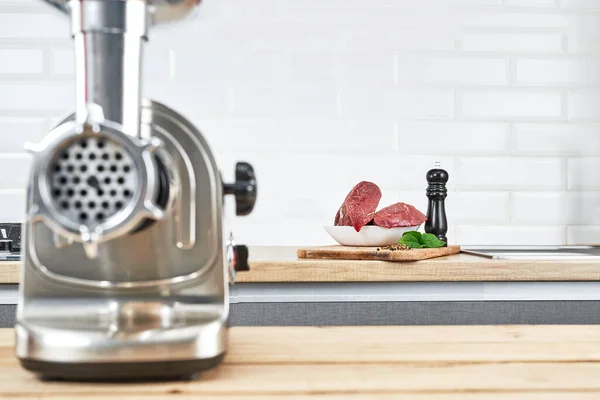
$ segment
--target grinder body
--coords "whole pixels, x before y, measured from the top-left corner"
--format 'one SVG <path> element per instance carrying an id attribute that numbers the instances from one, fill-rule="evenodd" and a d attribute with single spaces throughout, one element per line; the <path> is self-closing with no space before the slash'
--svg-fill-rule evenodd
<path id="1" fill-rule="evenodd" d="M 164 144 L 162 157 L 168 158 L 170 199 L 163 218 L 142 229 L 99 244 L 97 258 L 88 258 L 82 243 L 70 241 L 41 221 L 30 218 L 24 225 L 23 272 L 16 328 L 18 357 L 26 368 L 50 377 L 91 379 L 98 378 L 134 378 L 184 375 L 217 364 L 226 351 L 228 306 L 228 239 L 224 234 L 222 212 L 223 196 L 220 175 L 206 142 L 193 126 L 174 111 L 157 103 L 146 102 L 142 110 L 142 130 L 161 139 Z M 30 211 L 40 201 L 29 192 L 27 205 Z"/>
<path id="2" fill-rule="evenodd" d="M 218 364 L 227 350 L 228 285 L 234 273 L 236 248 L 223 219 L 223 196 L 230 191 L 223 182 L 211 150 L 200 132 L 186 118 L 164 105 L 141 98 L 140 62 L 148 28 L 157 9 L 161 18 L 179 14 L 165 12 L 171 2 L 182 16 L 199 1 L 156 2 L 137 0 L 52 1 L 48 1 L 71 15 L 75 47 L 77 91 L 76 112 L 57 125 L 39 144 L 30 146 L 34 156 L 27 193 L 27 208 L 22 250 L 23 267 L 16 327 L 16 353 L 24 367 L 45 377 L 77 380 L 166 378 L 186 376 Z M 250 166 L 251 175 L 252 180 L 237 183 L 244 191 L 247 214 L 253 207 L 257 186 Z"/>

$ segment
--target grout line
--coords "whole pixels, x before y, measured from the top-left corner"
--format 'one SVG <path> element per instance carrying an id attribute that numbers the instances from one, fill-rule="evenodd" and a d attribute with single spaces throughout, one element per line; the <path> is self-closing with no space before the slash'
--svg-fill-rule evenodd
<path id="1" fill-rule="evenodd" d="M 399 64 L 399 60 L 400 56 L 398 52 L 394 55 L 393 64 L 393 81 L 395 86 L 399 85 L 399 68 L 400 68 Z"/>
<path id="2" fill-rule="evenodd" d="M 236 111 L 235 89 L 234 88 L 231 84 L 227 84 L 227 110 L 226 115 L 231 118 L 235 115 Z"/>
<path id="3" fill-rule="evenodd" d="M 28 4 L 24 5 L 18 4 L 16 0 L 13 4 L 4 4 L 0 5 L 0 14 L 24 14 L 43 15 L 48 13 L 48 9 L 47 6 L 44 7 L 33 4 Z"/>
<path id="4" fill-rule="evenodd" d="M 517 155 L 516 146 L 516 128 L 515 124 L 511 122 L 512 123 L 509 123 L 507 128 L 508 132 L 507 139 L 507 144 L 509 156 L 515 156 Z"/>
<path id="5" fill-rule="evenodd" d="M 567 156 L 564 161 L 565 164 L 564 169 L 564 187 L 566 192 L 571 192 L 571 190 L 569 187 L 569 173 L 571 168 L 571 157 Z"/>
<path id="6" fill-rule="evenodd" d="M 402 153 L 400 145 L 402 141 L 401 140 L 400 136 L 401 132 L 400 126 L 400 122 L 396 121 L 394 124 L 394 136 L 393 147 L 396 153 L 400 154 Z"/>
<path id="7" fill-rule="evenodd" d="M 54 72 L 55 59 L 55 55 L 51 48 L 44 47 L 43 52 L 43 75 L 49 78 L 49 79 L 56 78 L 56 74 Z"/>
<path id="8" fill-rule="evenodd" d="M 168 49 L 168 81 L 172 81 L 175 79 L 176 71 L 176 54 L 172 49 Z"/>
<path id="9" fill-rule="evenodd" d="M 456 175 L 451 184 L 449 188 L 449 189 L 459 193 L 463 191 L 456 182 L 460 182 L 461 176 L 461 172 L 460 158 L 456 156 L 455 155 L 452 159 L 452 167 L 455 175 Z"/>
<path id="10" fill-rule="evenodd" d="M 454 44 L 454 53 L 457 54 L 462 54 L 463 52 L 463 43 L 464 39 L 460 34 L 459 36 L 455 38 L 453 42 Z"/>
<path id="11" fill-rule="evenodd" d="M 55 124 L 53 123 L 53 119 L 55 118 L 49 117 L 45 117 L 45 132 L 48 132 L 53 129 Z"/>
<path id="12" fill-rule="evenodd" d="M 509 190 L 511 191 L 508 191 L 508 198 L 507 202 L 508 210 L 508 220 L 509 224 L 513 224 L 514 222 L 513 211 L 514 203 L 513 194 L 513 190 Z"/>
<path id="13" fill-rule="evenodd" d="M 517 83 L 517 61 L 516 57 L 512 56 L 507 57 L 508 69 L 508 82 L 510 87 L 515 87 Z"/>
<path id="14" fill-rule="evenodd" d="M 561 45 L 562 49 L 565 53 L 569 53 L 570 45 L 569 35 L 563 34 L 561 36 Z"/>
<path id="15" fill-rule="evenodd" d="M 561 109 L 562 117 L 563 121 L 568 122 L 569 122 L 569 105 L 570 99 L 569 90 L 565 89 L 561 92 Z"/>
<path id="16" fill-rule="evenodd" d="M 463 114 L 462 105 L 462 90 L 458 88 L 454 88 L 454 111 L 453 120 L 456 121 L 461 121 L 462 119 L 462 112 Z"/>

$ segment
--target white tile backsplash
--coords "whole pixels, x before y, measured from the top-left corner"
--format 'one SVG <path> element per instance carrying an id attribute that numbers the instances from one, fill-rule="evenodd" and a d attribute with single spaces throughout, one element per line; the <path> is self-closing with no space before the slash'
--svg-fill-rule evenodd
<path id="1" fill-rule="evenodd" d="M 401 83 L 411 83 L 453 85 L 482 85 L 501 86 L 508 85 L 508 63 L 506 58 L 499 58 L 447 57 L 415 56 L 403 55 L 399 60 L 398 76 Z"/>
<path id="2" fill-rule="evenodd" d="M 555 193 L 523 193 L 513 193 L 512 198 L 512 222 L 516 224 L 534 224 L 538 225 L 549 224 L 600 224 L 600 192 L 577 192 Z"/>
<path id="3" fill-rule="evenodd" d="M 0 148 L 0 154 L 5 153 L 11 154 L 24 152 L 24 143 L 28 141 L 35 142 L 39 141 L 47 133 L 48 123 L 47 118 L 26 118 L 0 117 L 0 137 L 2 137 Z M 4 156 L 1 154 L 0 159 Z"/>
<path id="4" fill-rule="evenodd" d="M 384 118 L 390 116 L 411 119 L 452 119 L 454 115 L 454 91 L 450 89 L 421 89 L 390 87 L 357 86 L 341 88 L 341 115 L 347 117 L 358 116 L 376 118 Z"/>
<path id="5" fill-rule="evenodd" d="M 590 35 L 574 33 L 574 34 L 569 35 L 566 41 L 566 47 L 568 52 L 576 54 L 598 54 L 600 51 L 600 36 L 596 35 Z"/>
<path id="6" fill-rule="evenodd" d="M 455 121 L 449 122 L 423 121 L 402 121 L 399 125 L 399 142 L 398 147 L 401 154 L 461 154 L 484 155 L 507 154 L 509 150 L 509 124 L 496 122 L 459 122 Z"/>
<path id="7" fill-rule="evenodd" d="M 238 153 L 233 157 L 223 157 L 223 161 L 242 158 L 252 163 L 261 179 L 260 186 L 273 188 L 284 193 L 286 197 L 293 198 L 300 192 L 308 192 L 312 196 L 319 196 L 323 190 L 338 190 L 342 199 L 355 184 L 362 180 L 374 181 L 384 190 L 420 190 L 424 191 L 426 187 L 425 172 L 433 166 L 436 161 L 440 162 L 445 169 L 455 176 L 454 157 L 420 156 L 377 155 L 367 157 L 351 153 L 337 154 L 309 154 L 292 152 L 275 154 L 255 153 L 246 151 Z M 453 187 L 456 181 L 451 181 L 449 187 Z M 231 169 L 232 163 L 223 166 Z M 279 169 L 278 173 L 273 173 L 273 168 Z"/>
<path id="8" fill-rule="evenodd" d="M 522 119 L 545 120 L 557 120 L 562 118 L 563 110 L 561 92 L 557 90 L 553 91 L 537 91 L 521 89 L 517 90 L 502 90 L 490 89 L 484 90 L 478 89 L 477 91 L 465 90 L 462 94 L 462 117 L 470 119 L 522 120 Z"/>
<path id="9" fill-rule="evenodd" d="M 586 155 L 591 156 L 600 154 L 600 123 L 561 123 L 549 124 L 527 123 L 519 123 L 514 125 L 514 151 L 519 154 L 527 155 L 568 156 L 579 156 Z"/>
<path id="10" fill-rule="evenodd" d="M 557 0 L 502 0 L 502 4 L 509 6 L 532 7 L 557 7 Z"/>
<path id="11" fill-rule="evenodd" d="M 65 112 L 73 107 L 75 99 L 75 94 L 74 83 L 70 82 L 53 83 L 51 82 L 29 83 L 20 83 L 0 82 L 0 108 L 4 115 L 11 115 L 16 112 L 31 112 L 35 113 L 45 111 L 52 111 Z"/>
<path id="12" fill-rule="evenodd" d="M 438 160 L 451 174 L 447 204 L 451 244 L 559 244 L 600 243 L 600 124 L 600 4 L 595 0 L 257 0 L 213 0 L 204 2 L 195 20 L 151 31 L 145 66 L 145 95 L 175 108 L 194 122 L 212 145 L 225 177 L 230 177 L 235 160 L 247 160 L 255 166 L 259 181 L 259 198 L 255 214 L 234 220 L 238 240 L 253 245 L 331 244 L 321 225 L 330 222 L 349 189 L 361 179 L 377 182 L 384 192 L 382 206 L 404 200 L 426 211 L 425 172 Z M 1 220 L 23 220 L 25 183 L 30 161 L 21 148 L 24 141 L 39 140 L 51 123 L 74 106 L 73 61 L 68 22 L 37 1 L 0 0 L 0 167 L 13 172 L 0 177 Z"/>
<path id="13" fill-rule="evenodd" d="M 29 13 L 28 12 L 18 13 L 13 11 L 9 12 L 0 13 L 0 38 L 5 39 L 14 39 L 18 40 L 29 39 L 45 40 L 50 39 L 64 39 L 70 37 L 70 33 L 69 24 L 65 22 L 64 16 L 60 15 L 46 6 L 44 9 L 40 3 L 40 9 L 35 12 Z"/>
<path id="14" fill-rule="evenodd" d="M 194 122 L 199 126 L 211 145 L 218 151 L 237 151 L 242 157 L 245 151 L 268 153 L 291 152 L 309 154 L 349 154 L 374 156 L 378 154 L 397 155 L 396 137 L 397 125 L 394 120 L 376 119 L 298 118 L 257 118 L 251 119 L 239 118 L 237 119 L 207 120 L 200 119 Z"/>
<path id="15" fill-rule="evenodd" d="M 573 158 L 568 160 L 568 190 L 600 190 L 600 158 L 596 157 L 589 157 L 585 158 Z"/>
<path id="16" fill-rule="evenodd" d="M 17 189 L 5 190 L 0 188 L 0 220 L 4 222 L 21 222 L 26 210 L 26 195 L 25 190 Z"/>
<path id="17" fill-rule="evenodd" d="M 595 9 L 600 9 L 600 4 L 598 4 L 596 0 L 559 0 L 562 7 L 569 8 L 574 8 Z"/>
<path id="18" fill-rule="evenodd" d="M 546 33 L 469 33 L 461 35 L 460 42 L 460 47 L 463 51 L 486 52 L 498 52 L 509 53 L 521 52 L 529 54 L 542 53 L 561 53 L 563 50 L 563 39 L 562 35 L 554 33 L 544 34 Z"/>
<path id="19" fill-rule="evenodd" d="M 573 90 L 568 92 L 568 118 L 572 121 L 600 121 L 600 90 L 588 90 L 585 89 L 581 90 Z"/>
<path id="20" fill-rule="evenodd" d="M 537 10 L 531 10 L 508 8 L 506 10 L 498 9 L 492 11 L 486 10 L 474 10 L 456 15 L 457 21 L 461 26 L 471 29 L 492 29 L 496 30 L 513 29 L 518 30 L 549 29 L 567 29 L 576 28 L 583 23 L 587 25 L 592 23 L 593 18 L 587 15 L 575 15 L 565 12 L 556 12 L 550 13 Z"/>
<path id="21" fill-rule="evenodd" d="M 500 225 L 510 223 L 510 194 L 507 192 L 483 192 L 461 191 L 451 191 L 446 201 L 446 205 L 449 223 L 460 224 L 495 225 Z"/>
<path id="22" fill-rule="evenodd" d="M 476 243 L 482 245 L 522 245 L 526 243 L 529 245 L 560 245 L 565 243 L 566 239 L 566 230 L 563 225 L 539 226 L 492 226 L 470 225 L 460 225 L 457 229 L 457 239 L 459 243 Z"/>
<path id="23" fill-rule="evenodd" d="M 42 49 L 36 49 L 0 48 L 0 60 L 3 60 L 0 64 L 0 74 L 13 75 L 40 75 L 44 73 L 44 53 Z"/>
<path id="24" fill-rule="evenodd" d="M 238 85 L 233 88 L 233 112 L 235 117 L 319 117 L 336 116 L 338 112 L 338 98 L 336 88 L 333 86 L 297 85 L 280 85 L 258 86 Z"/>
<path id="25" fill-rule="evenodd" d="M 565 85 L 590 86 L 598 85 L 600 82 L 600 60 L 587 58 L 567 59 L 548 59 L 544 58 L 528 59 L 518 59 L 516 63 L 516 82 L 518 85 L 531 86 L 561 86 Z"/>
<path id="26" fill-rule="evenodd" d="M 0 189 L 24 189 L 26 186 L 28 176 L 31 162 L 29 154 L 20 154 L 17 153 L 13 154 L 3 154 L 0 158 L 0 170 L 5 171 L 6 172 L 0 182 Z"/>
<path id="27" fill-rule="evenodd" d="M 190 119 L 193 116 L 204 118 L 229 116 L 232 112 L 233 102 L 233 96 L 229 87 L 225 84 L 206 82 L 208 83 L 185 84 L 165 83 L 152 81 L 146 85 L 145 90 L 146 96 L 152 99 L 155 99 L 175 109 Z"/>
<path id="28" fill-rule="evenodd" d="M 567 243 L 571 245 L 598 245 L 600 242 L 600 226 L 594 225 L 573 225 L 567 227 Z"/>
<path id="29" fill-rule="evenodd" d="M 386 51 L 391 50 L 423 52 L 421 51 L 450 51 L 454 50 L 456 46 L 456 42 L 452 35 L 440 29 L 431 29 L 427 27 L 419 26 L 404 26 L 391 23 L 378 24 L 376 23 L 361 24 L 352 28 L 352 24 L 347 28 L 343 29 L 345 37 L 343 43 L 343 48 L 347 49 L 366 50 L 372 51 L 374 49 Z"/>
<path id="30" fill-rule="evenodd" d="M 397 55 L 393 52 L 357 52 L 339 54 L 334 56 L 335 69 L 337 80 L 340 84 L 353 84 L 355 83 L 373 85 L 393 85 L 395 80 L 396 75 Z"/>
<path id="31" fill-rule="evenodd" d="M 486 158 L 474 157 L 464 157 L 459 160 L 458 175 L 455 179 L 458 188 L 463 189 L 498 190 L 496 189 L 511 190 L 555 190 L 559 191 L 565 188 L 565 161 L 560 158 L 518 158 L 490 157 Z"/>
<path id="32" fill-rule="evenodd" d="M 57 46 L 54 47 L 51 53 L 51 75 L 54 77 L 60 77 L 64 76 L 66 78 L 73 79 L 75 68 L 74 51 L 72 47 L 60 48 Z"/>

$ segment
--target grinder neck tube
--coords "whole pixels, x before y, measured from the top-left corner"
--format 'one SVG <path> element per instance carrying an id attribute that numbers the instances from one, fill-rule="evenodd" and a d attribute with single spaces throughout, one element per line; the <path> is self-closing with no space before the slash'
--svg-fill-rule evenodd
<path id="1" fill-rule="evenodd" d="M 75 49 L 76 77 L 76 119 L 87 118 L 89 104 L 95 104 L 103 108 L 104 119 L 122 124 L 124 133 L 139 137 L 140 131 L 142 70 L 143 49 L 150 21 L 150 12 L 145 0 L 114 1 L 98 0 L 71 0 L 70 5 L 71 23 Z"/>

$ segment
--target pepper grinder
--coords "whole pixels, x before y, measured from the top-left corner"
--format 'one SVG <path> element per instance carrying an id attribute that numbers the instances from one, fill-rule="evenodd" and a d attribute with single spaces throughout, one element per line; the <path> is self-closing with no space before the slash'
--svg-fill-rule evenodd
<path id="1" fill-rule="evenodd" d="M 443 247 L 447 246 L 447 239 L 446 235 L 448 228 L 445 206 L 445 200 L 447 196 L 447 191 L 446 184 L 449 178 L 448 172 L 440 168 L 440 164 L 436 162 L 434 169 L 428 170 L 426 177 L 428 184 L 426 194 L 428 198 L 427 220 L 425 224 L 425 232 L 433 234 L 440 240 L 446 243 Z"/>

